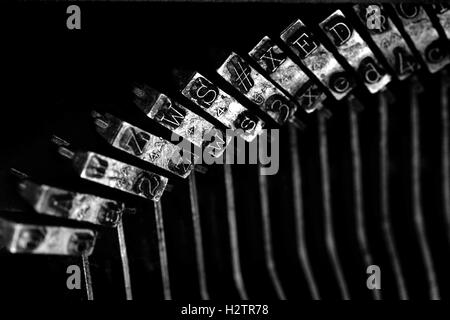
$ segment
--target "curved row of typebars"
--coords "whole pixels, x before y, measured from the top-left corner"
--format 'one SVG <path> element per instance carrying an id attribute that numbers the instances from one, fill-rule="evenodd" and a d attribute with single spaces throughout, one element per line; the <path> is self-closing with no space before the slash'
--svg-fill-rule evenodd
<path id="1" fill-rule="evenodd" d="M 388 175 L 388 106 L 392 98 L 386 85 L 378 94 L 380 136 L 379 140 L 380 188 L 380 199 L 384 237 L 385 242 L 396 278 L 399 299 L 408 299 L 408 294 L 390 225 Z M 411 83 L 411 132 L 412 144 L 411 151 L 413 206 L 413 213 L 416 230 L 426 268 L 430 299 L 440 299 L 439 290 L 423 222 L 421 201 L 419 121 L 418 95 L 420 84 L 414 79 Z M 327 250 L 340 291 L 342 299 L 351 299 L 343 274 L 334 241 L 333 220 L 331 209 L 330 179 L 329 175 L 326 120 L 330 117 L 325 108 L 317 111 L 321 177 L 325 230 L 327 240 Z M 308 258 L 307 249 L 305 245 L 302 200 L 302 184 L 296 126 L 292 122 L 289 127 L 293 186 L 292 196 L 295 211 L 298 257 L 309 288 L 312 299 L 320 299 L 320 291 L 315 280 Z M 358 244 L 366 265 L 371 265 L 373 261 L 367 243 L 363 209 L 362 180 L 358 125 L 358 110 L 356 101 L 352 98 L 347 100 L 350 106 L 350 124 L 354 198 L 355 227 L 357 228 Z M 229 235 L 234 283 L 241 299 L 249 299 L 240 268 L 238 237 L 236 223 L 232 171 L 230 165 L 225 164 L 224 169 Z M 444 209 L 448 225 L 450 223 L 449 131 L 448 102 L 447 91 L 449 85 L 446 70 L 441 71 L 441 93 L 440 100 L 442 127 L 442 183 Z M 259 175 L 259 179 L 265 260 L 272 284 L 279 299 L 287 299 L 276 270 L 272 246 L 271 229 L 269 215 L 268 184 L 266 175 Z M 194 170 L 189 177 L 191 208 L 200 294 L 203 299 L 209 299 L 204 260 L 198 201 Z M 162 281 L 165 299 L 172 299 L 171 294 L 161 201 L 154 202 Z M 121 220 L 117 227 L 127 301 L 132 299 L 131 281 L 123 227 Z M 83 254 L 82 259 L 87 299 L 94 300 L 93 287 L 88 256 Z M 373 298 L 378 300 L 382 298 L 379 290 L 373 290 Z M 450 229 L 448 235 L 450 242 Z"/>

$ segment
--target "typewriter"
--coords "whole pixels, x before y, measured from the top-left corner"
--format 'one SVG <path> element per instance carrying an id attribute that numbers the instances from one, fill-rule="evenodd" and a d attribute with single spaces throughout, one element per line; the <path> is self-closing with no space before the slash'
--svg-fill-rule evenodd
<path id="1" fill-rule="evenodd" d="M 449 297 L 450 202 L 449 125 L 450 6 L 444 3 L 414 4 L 405 1 L 392 4 L 210 3 L 82 3 L 69 9 L 67 4 L 21 3 L 13 5 L 8 20 L 11 32 L 6 35 L 8 99 L 1 112 L 0 274 L 3 292 L 17 299 L 100 300 L 240 299 L 369 300 L 445 299 Z"/>

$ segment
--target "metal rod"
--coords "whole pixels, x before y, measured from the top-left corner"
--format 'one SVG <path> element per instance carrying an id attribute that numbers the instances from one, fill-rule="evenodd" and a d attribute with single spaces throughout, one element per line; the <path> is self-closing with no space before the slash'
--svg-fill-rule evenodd
<path id="1" fill-rule="evenodd" d="M 201 298 L 204 300 L 209 300 L 209 295 L 207 285 L 205 267 L 203 247 L 201 227 L 200 223 L 200 219 L 197 188 L 196 185 L 195 173 L 196 172 L 192 171 L 189 178 L 190 197 L 191 205 L 192 220 L 193 220 L 194 237 L 196 252 L 196 256 L 198 271 L 198 275 L 200 290 Z"/>
<path id="2" fill-rule="evenodd" d="M 338 285 L 341 293 L 341 297 L 345 300 L 349 300 L 350 298 L 346 283 L 338 255 L 335 243 L 335 239 L 333 227 L 333 221 L 331 205 L 330 180 L 328 162 L 328 148 L 326 124 L 326 115 L 322 112 L 318 112 L 319 128 L 320 162 L 321 167 L 322 189 L 324 214 L 326 245 L 327 251 L 332 263 L 334 272 L 337 279 Z"/>
<path id="3" fill-rule="evenodd" d="M 449 104 L 448 98 L 449 90 L 449 78 L 446 70 L 441 76 L 441 90 L 440 95 L 441 109 L 442 131 L 442 158 L 441 162 L 443 179 L 442 180 L 443 206 L 444 215 L 446 220 L 447 226 L 447 234 L 449 243 L 450 245 L 450 154 L 449 121 L 449 110 L 448 112 Z"/>
<path id="4" fill-rule="evenodd" d="M 282 300 L 286 300 L 286 296 L 283 289 L 276 269 L 273 253 L 272 238 L 271 229 L 271 225 L 269 213 L 270 211 L 269 204 L 268 185 L 267 176 L 262 174 L 260 170 L 259 175 L 259 186 L 261 205 L 261 209 L 263 232 L 263 238 L 265 257 L 266 268 L 267 268 L 271 280 L 277 295 L 278 299 Z"/>
<path id="5" fill-rule="evenodd" d="M 381 220 L 383 236 L 395 276 L 400 299 L 403 300 L 408 300 L 408 294 L 403 275 L 392 229 L 389 205 L 389 165 L 388 161 L 389 157 L 388 138 L 388 107 L 387 98 L 384 93 L 379 94 L 380 130 L 379 151 L 380 179 L 380 192 L 381 214 Z"/>
<path id="6" fill-rule="evenodd" d="M 238 241 L 238 237 L 236 219 L 235 203 L 234 196 L 234 191 L 231 168 L 229 164 L 225 164 L 224 167 L 225 184 L 226 190 L 227 212 L 229 228 L 230 243 L 231 249 L 232 262 L 233 276 L 235 284 L 241 299 L 248 300 L 248 296 L 245 287 L 241 270 L 239 250 Z"/>
<path id="7" fill-rule="evenodd" d="M 130 274 L 129 266 L 129 262 L 128 258 L 124 231 L 123 224 L 123 220 L 120 220 L 120 221 L 117 227 L 117 231 L 119 243 L 120 252 L 122 265 L 124 279 L 124 283 L 126 295 L 126 300 L 133 300 L 132 294 Z"/>
<path id="8" fill-rule="evenodd" d="M 366 236 L 364 205 L 362 173 L 361 154 L 358 121 L 358 112 L 353 104 L 355 101 L 349 99 L 349 115 L 352 162 L 352 173 L 354 192 L 354 205 L 355 223 L 358 245 L 366 267 L 373 265 L 373 259 L 369 247 L 368 240 Z M 381 300 L 381 293 L 379 289 L 371 290 L 374 300 Z"/>
<path id="9" fill-rule="evenodd" d="M 166 245 L 164 229 L 163 216 L 161 202 L 159 201 L 155 201 L 154 204 L 155 218 L 156 222 L 158 243 L 159 252 L 161 269 L 162 279 L 164 298 L 166 300 L 172 300 L 171 293 L 170 282 L 168 266 L 167 252 Z"/>
<path id="10" fill-rule="evenodd" d="M 429 292 L 431 300 L 440 300 L 439 290 L 434 269 L 433 262 L 426 235 L 424 217 L 423 219 L 421 192 L 420 161 L 420 138 L 418 98 L 418 86 L 414 83 L 410 86 L 411 106 L 411 123 L 412 151 L 411 163 L 412 185 L 412 198 L 414 222 L 422 255 L 424 260 L 429 287 Z"/>
<path id="11" fill-rule="evenodd" d="M 306 245 L 304 226 L 303 196 L 302 193 L 302 180 L 300 164 L 298 143 L 297 134 L 297 129 L 293 126 L 289 126 L 290 142 L 291 163 L 293 184 L 293 195 L 295 215 L 295 222 L 297 246 L 297 252 L 311 295 L 314 300 L 320 300 L 320 297 L 318 289 L 310 263 Z"/>
<path id="12" fill-rule="evenodd" d="M 82 256 L 82 263 L 85 281 L 85 286 L 87 299 L 90 300 L 94 300 L 93 290 L 91 274 L 90 265 L 88 257 L 85 253 Z"/>

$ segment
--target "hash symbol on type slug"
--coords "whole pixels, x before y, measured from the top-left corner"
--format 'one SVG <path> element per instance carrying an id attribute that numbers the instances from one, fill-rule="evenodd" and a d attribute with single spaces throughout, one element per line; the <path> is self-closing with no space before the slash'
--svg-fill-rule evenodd
<path id="1" fill-rule="evenodd" d="M 385 17 L 381 14 L 381 10 L 379 6 L 377 5 L 369 5 L 366 9 L 366 16 L 365 14 L 367 28 L 371 30 L 376 30 L 381 33 L 384 29 Z"/>

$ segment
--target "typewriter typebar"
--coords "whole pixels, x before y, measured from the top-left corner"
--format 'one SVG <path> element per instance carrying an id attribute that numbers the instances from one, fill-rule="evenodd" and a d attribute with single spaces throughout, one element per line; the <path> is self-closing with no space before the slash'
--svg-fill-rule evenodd
<path id="1" fill-rule="evenodd" d="M 12 253 L 44 254 L 53 255 L 69 255 L 73 256 L 88 255 L 92 254 L 94 247 L 96 236 L 92 230 L 84 229 L 78 229 L 55 226 L 36 225 L 19 223 L 0 218 L 0 243 Z"/>
<path id="2" fill-rule="evenodd" d="M 108 114 L 102 115 L 98 113 L 94 113 L 97 131 L 109 144 L 116 148 L 126 152 L 143 160 L 173 173 L 181 177 L 186 178 L 190 173 L 193 167 L 193 157 L 184 156 L 183 148 L 157 136 L 151 134 L 117 118 Z"/>
<path id="3" fill-rule="evenodd" d="M 73 163 L 81 178 L 136 195 L 150 200 L 159 201 L 168 182 L 168 178 L 156 174 L 116 160 L 93 152 L 77 151 L 73 159 Z"/>
<path id="4" fill-rule="evenodd" d="M 314 111 L 317 105 L 327 97 L 320 87 L 310 79 L 295 62 L 286 55 L 269 37 L 265 36 L 249 53 L 249 56 L 255 60 L 268 75 L 286 91 L 291 95 L 302 109 L 309 113 Z"/>
<path id="5" fill-rule="evenodd" d="M 261 132 L 265 123 L 255 115 L 254 115 L 234 98 L 215 85 L 198 72 L 194 72 L 187 82 L 187 84 L 182 84 L 181 92 L 185 97 L 217 119 L 228 128 L 235 130 L 241 130 L 240 136 L 245 140 L 249 142 L 253 141 Z"/>
<path id="6" fill-rule="evenodd" d="M 301 60 L 306 67 L 311 70 L 316 77 L 329 89 L 334 97 L 338 100 L 342 99 L 352 90 L 355 85 L 353 80 L 348 73 L 336 59 L 331 52 L 324 47 L 315 37 L 313 33 L 308 29 L 302 21 L 298 19 L 286 28 L 281 34 L 281 38 L 293 51 Z"/>
<path id="7" fill-rule="evenodd" d="M 136 97 L 135 102 L 137 105 L 149 118 L 157 120 L 160 124 L 169 129 L 174 133 L 186 139 L 190 142 L 199 147 L 204 147 L 210 155 L 217 157 L 222 154 L 230 140 L 225 138 L 225 134 L 214 127 L 214 125 L 198 115 L 187 109 L 167 96 L 147 86 L 133 88 Z M 214 138 L 212 142 L 210 138 Z"/>
<path id="8" fill-rule="evenodd" d="M 115 227 L 120 220 L 124 209 L 124 204 L 118 202 L 114 200 L 106 199 L 94 195 L 74 192 L 46 185 L 40 185 L 28 180 L 24 180 L 19 183 L 19 190 L 24 199 L 26 199 L 30 205 L 32 205 L 36 212 L 63 218 L 86 222 L 111 227 Z"/>
<path id="9" fill-rule="evenodd" d="M 377 60 L 372 51 L 354 28 L 348 23 L 346 18 L 339 9 L 319 24 L 324 31 L 336 47 L 338 51 L 361 76 L 366 86 L 371 93 L 376 93 L 384 87 L 391 81 L 391 77 L 386 72 Z"/>
<path id="10" fill-rule="evenodd" d="M 353 7 L 364 26 L 372 23 L 373 15 L 379 15 L 379 26 L 374 26 L 373 28 L 367 29 L 372 39 L 383 54 L 390 66 L 395 72 L 396 76 L 401 80 L 408 78 L 419 66 L 411 50 L 407 44 L 404 38 L 389 16 L 386 14 L 385 9 L 382 4 L 374 5 L 369 5 L 358 4 Z"/>
<path id="11" fill-rule="evenodd" d="M 257 105 L 280 125 L 284 123 L 293 117 L 296 110 L 296 105 L 290 101 L 288 97 L 279 89 L 245 61 L 242 57 L 235 53 L 231 53 L 224 63 L 220 66 L 217 72 L 221 76 L 234 87 L 239 90 L 242 94 Z"/>
<path id="12" fill-rule="evenodd" d="M 400 18 L 404 28 L 420 54 L 428 69 L 432 73 L 437 72 L 450 63 L 450 57 L 446 43 L 439 38 L 439 33 L 434 27 L 430 18 L 422 6 L 415 4 L 400 3 L 395 5 L 395 10 Z"/>

